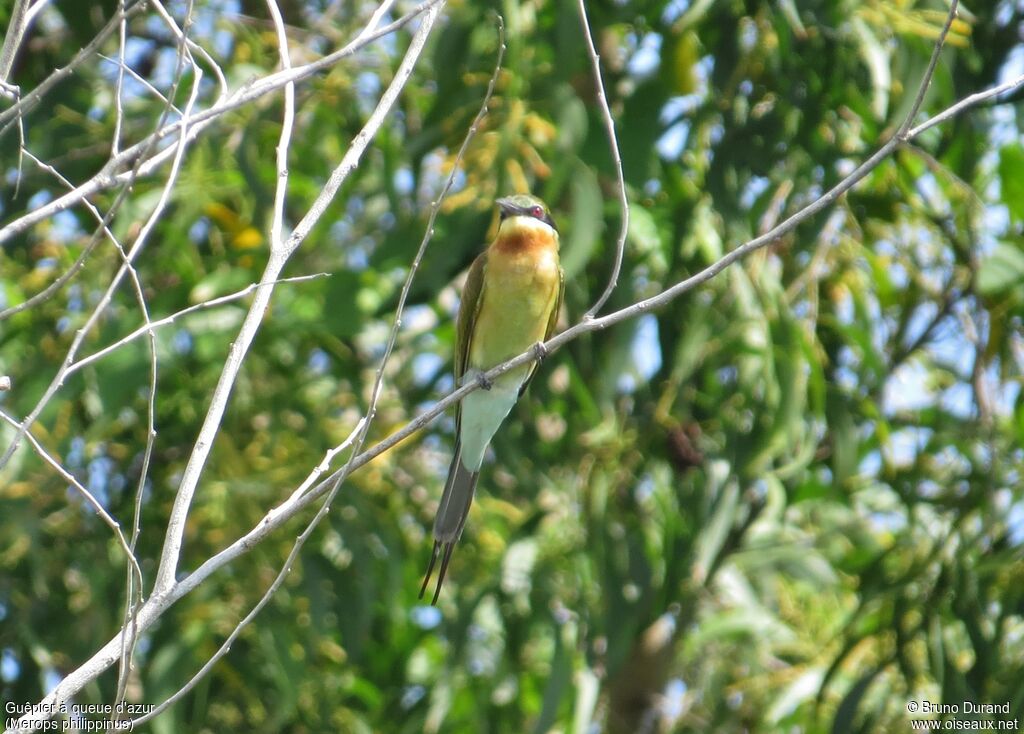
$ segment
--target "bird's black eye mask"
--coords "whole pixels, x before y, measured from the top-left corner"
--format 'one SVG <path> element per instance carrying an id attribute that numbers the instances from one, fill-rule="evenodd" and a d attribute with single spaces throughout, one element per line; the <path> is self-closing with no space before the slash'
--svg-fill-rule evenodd
<path id="1" fill-rule="evenodd" d="M 537 219 L 547 224 L 558 233 L 558 229 L 553 220 L 546 210 L 541 205 L 531 205 L 523 207 L 500 207 L 500 219 L 502 221 L 511 216 L 522 216 Z"/>

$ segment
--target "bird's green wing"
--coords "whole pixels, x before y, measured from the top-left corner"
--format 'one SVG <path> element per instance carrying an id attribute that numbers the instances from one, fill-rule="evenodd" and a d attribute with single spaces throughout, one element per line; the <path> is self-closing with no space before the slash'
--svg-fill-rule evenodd
<path id="1" fill-rule="evenodd" d="M 564 270 L 559 266 L 559 282 L 558 291 L 554 308 L 549 318 L 544 337 L 545 342 L 553 335 L 556 327 L 564 296 L 564 289 L 565 285 L 564 278 Z"/>
<path id="2" fill-rule="evenodd" d="M 463 290 L 457 318 L 454 360 L 454 371 L 456 386 L 460 385 L 467 368 L 474 328 L 482 299 L 484 276 L 487 259 L 486 250 L 475 259 L 468 273 Z M 459 435 L 458 430 L 461 419 L 461 402 L 456 407 L 456 435 Z"/>
<path id="3" fill-rule="evenodd" d="M 554 333 L 557 323 L 564 295 L 564 271 L 559 266 L 559 284 L 554 305 L 547 324 L 543 340 L 546 342 Z M 539 361 L 535 361 L 528 376 L 520 388 L 519 395 L 521 396 L 525 392 L 536 373 L 537 369 L 539 365 Z"/>

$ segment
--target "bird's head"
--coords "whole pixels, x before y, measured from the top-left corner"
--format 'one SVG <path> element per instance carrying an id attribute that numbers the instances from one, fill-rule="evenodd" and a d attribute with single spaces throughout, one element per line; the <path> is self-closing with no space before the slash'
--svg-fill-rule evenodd
<path id="1" fill-rule="evenodd" d="M 532 229 L 540 227 L 546 229 L 557 235 L 557 228 L 545 204 L 539 199 L 530 195 L 521 194 L 497 199 L 495 204 L 498 206 L 500 219 L 499 232 L 527 228 Z"/>

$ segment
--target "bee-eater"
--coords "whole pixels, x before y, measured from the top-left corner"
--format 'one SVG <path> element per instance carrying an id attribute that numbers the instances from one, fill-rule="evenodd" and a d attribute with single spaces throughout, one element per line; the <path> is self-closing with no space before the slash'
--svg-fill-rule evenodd
<path id="1" fill-rule="evenodd" d="M 500 219 L 496 240 L 473 262 L 464 286 L 457 319 L 454 370 L 457 385 L 478 380 L 488 370 L 548 339 L 554 330 L 564 290 L 564 275 L 559 262 L 559 239 L 557 229 L 544 203 L 528 194 L 497 199 Z M 456 439 L 453 457 L 433 528 L 434 542 L 429 565 L 419 594 L 422 599 L 440 553 L 441 562 L 436 589 L 431 604 L 436 604 L 455 545 L 461 535 L 472 502 L 485 450 L 499 427 L 532 378 L 538 364 L 534 362 L 509 371 L 466 396 L 456 408 Z"/>

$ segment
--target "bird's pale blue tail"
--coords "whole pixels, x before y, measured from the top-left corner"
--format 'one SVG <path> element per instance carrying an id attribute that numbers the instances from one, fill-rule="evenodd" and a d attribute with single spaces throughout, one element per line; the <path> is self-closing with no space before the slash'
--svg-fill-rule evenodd
<path id="1" fill-rule="evenodd" d="M 480 471 L 469 471 L 462 462 L 461 438 L 457 443 L 444 490 L 434 523 L 434 543 L 430 561 L 419 596 L 422 598 L 429 583 L 437 559 L 440 553 L 441 561 L 437 584 L 431 603 L 436 604 L 453 550 L 462 533 L 475 492 Z"/>

